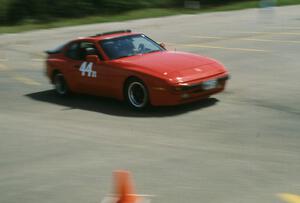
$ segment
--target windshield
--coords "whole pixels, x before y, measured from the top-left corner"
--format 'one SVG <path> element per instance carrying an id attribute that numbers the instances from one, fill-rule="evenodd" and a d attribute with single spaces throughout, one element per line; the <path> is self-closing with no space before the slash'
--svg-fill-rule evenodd
<path id="1" fill-rule="evenodd" d="M 145 54 L 164 50 L 162 47 L 155 42 L 144 35 L 140 34 L 138 35 L 134 35 L 121 37 L 110 39 L 100 41 L 100 44 L 107 55 L 110 59 L 116 59 L 124 57 L 132 56 L 140 54 Z"/>

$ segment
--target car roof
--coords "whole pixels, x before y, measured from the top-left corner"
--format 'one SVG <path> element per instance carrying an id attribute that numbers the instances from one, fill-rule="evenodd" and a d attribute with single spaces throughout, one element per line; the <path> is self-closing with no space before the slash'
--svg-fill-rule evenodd
<path id="1" fill-rule="evenodd" d="M 92 36 L 86 37 L 81 37 L 78 39 L 87 39 L 91 40 L 98 41 L 106 39 L 116 38 L 117 37 L 127 36 L 139 34 L 141 33 L 137 33 L 130 31 L 132 30 L 118 30 L 120 31 L 116 31 L 101 33 Z"/>

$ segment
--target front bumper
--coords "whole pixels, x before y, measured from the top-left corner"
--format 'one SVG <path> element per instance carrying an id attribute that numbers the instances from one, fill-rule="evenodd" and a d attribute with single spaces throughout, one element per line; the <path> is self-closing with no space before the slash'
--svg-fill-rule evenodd
<path id="1" fill-rule="evenodd" d="M 150 92 L 151 100 L 151 104 L 155 106 L 171 106 L 183 104 L 192 102 L 207 98 L 213 95 L 223 91 L 225 89 L 227 81 L 231 77 L 227 74 L 225 74 L 220 76 L 209 78 L 204 81 L 198 82 L 182 87 L 180 91 L 174 91 L 163 89 L 154 89 Z M 213 88 L 206 90 L 203 88 L 203 84 L 205 81 L 209 81 L 210 80 L 215 80 L 217 81 L 217 85 Z"/>

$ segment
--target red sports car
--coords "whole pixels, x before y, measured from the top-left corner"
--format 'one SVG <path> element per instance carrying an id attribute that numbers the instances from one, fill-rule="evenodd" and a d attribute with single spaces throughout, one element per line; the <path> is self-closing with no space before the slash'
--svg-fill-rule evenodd
<path id="1" fill-rule="evenodd" d="M 48 51 L 47 66 L 47 74 L 59 95 L 66 95 L 71 92 L 84 93 L 115 98 L 121 100 L 125 100 L 129 106 L 137 110 L 143 109 L 150 105 L 158 106 L 161 105 L 176 105 L 191 102 L 205 98 L 224 90 L 226 82 L 229 77 L 228 72 L 223 65 L 212 59 L 202 56 L 189 53 L 174 51 L 167 51 L 163 44 L 159 44 L 141 33 L 134 33 L 128 30 L 104 33 L 93 36 L 76 39 L 56 49 Z"/>

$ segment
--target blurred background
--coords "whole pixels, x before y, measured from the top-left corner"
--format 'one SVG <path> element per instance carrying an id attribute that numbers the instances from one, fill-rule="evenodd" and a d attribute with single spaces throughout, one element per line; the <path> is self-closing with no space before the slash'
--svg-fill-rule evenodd
<path id="1" fill-rule="evenodd" d="M 94 15 L 112 15 L 134 10 L 150 8 L 166 8 L 178 9 L 182 8 L 197 9 L 206 9 L 237 2 L 244 3 L 241 6 L 249 7 L 274 5 L 277 1 L 273 0 L 264 0 L 260 1 L 254 0 L 203 0 L 196 1 L 176 0 L 129 0 L 131 1 L 123 0 L 50 0 L 0 0 L 0 25 L 14 25 L 28 22 L 32 23 L 41 22 L 49 22 L 64 18 L 79 18 Z M 278 3 L 287 4 L 296 2 L 298 0 L 282 0 Z"/>
<path id="2" fill-rule="evenodd" d="M 0 203 L 99 203 L 111 190 L 111 172 L 117 169 L 125 169 L 131 171 L 135 180 L 138 193 L 154 195 L 152 203 L 190 203 L 194 202 L 227 203 L 300 203 L 300 124 L 300 68 L 299 64 L 300 42 L 300 0 L 250 0 L 244 1 L 228 0 L 56 0 L 0 0 Z M 121 29 L 131 29 L 135 32 L 144 33 L 156 41 L 165 43 L 169 50 L 183 51 L 213 58 L 225 65 L 232 76 L 224 92 L 206 100 L 183 106 L 153 108 L 148 112 L 132 112 L 120 101 L 83 95 L 73 95 L 70 99 L 57 97 L 45 74 L 45 51 L 79 37 Z"/>

